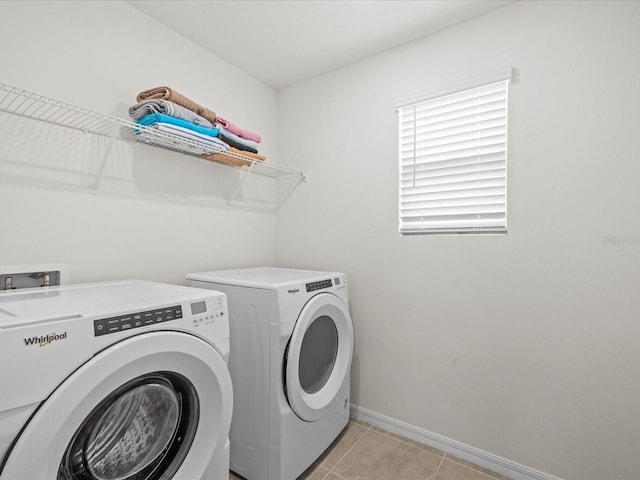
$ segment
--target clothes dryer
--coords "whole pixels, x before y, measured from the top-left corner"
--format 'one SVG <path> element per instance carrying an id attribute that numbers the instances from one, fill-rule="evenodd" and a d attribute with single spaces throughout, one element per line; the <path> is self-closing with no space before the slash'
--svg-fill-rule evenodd
<path id="1" fill-rule="evenodd" d="M 143 281 L 120 281 L 17 290 L 0 293 L 0 383 L 3 387 L 0 403 L 0 480 L 113 480 L 117 479 L 174 480 L 228 480 L 228 435 L 232 411 L 232 385 L 227 366 L 229 350 L 228 310 L 225 295 L 219 292 Z"/>
<path id="2" fill-rule="evenodd" d="M 353 329 L 350 315 L 346 276 L 342 273 L 324 272 L 265 267 L 187 274 L 187 281 L 190 286 L 217 290 L 226 293 L 229 304 L 231 350 L 229 365 L 235 396 L 230 435 L 231 448 L 230 461 L 231 470 L 249 480 L 294 480 L 310 466 L 336 438 L 348 423 L 350 411 L 350 370 L 353 348 Z"/>

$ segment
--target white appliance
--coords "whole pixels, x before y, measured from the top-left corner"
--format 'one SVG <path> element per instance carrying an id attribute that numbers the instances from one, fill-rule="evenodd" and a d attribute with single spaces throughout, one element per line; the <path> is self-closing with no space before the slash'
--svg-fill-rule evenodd
<path id="1" fill-rule="evenodd" d="M 277 268 L 262 267 L 246 269 L 187 274 L 187 281 L 190 286 L 217 290 L 226 293 L 229 304 L 231 347 L 229 367 L 234 388 L 234 409 L 230 433 L 231 450 L 230 469 L 249 480 L 293 480 L 311 465 L 333 441 L 348 423 L 350 410 L 350 370 L 353 348 L 353 329 L 348 307 L 348 292 L 345 274 Z"/>
<path id="2" fill-rule="evenodd" d="M 224 293 L 181 286 L 131 280 L 40 288 L 29 288 L 0 293 L 0 416 L 0 480 L 110 480 L 121 479 L 228 480 L 229 430 L 232 412 L 233 392 L 227 365 L 229 350 L 228 310 Z"/>

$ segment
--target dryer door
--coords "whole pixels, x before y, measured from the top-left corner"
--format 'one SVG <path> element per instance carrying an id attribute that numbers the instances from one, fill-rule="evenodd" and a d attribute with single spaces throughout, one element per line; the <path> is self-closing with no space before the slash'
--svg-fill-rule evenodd
<path id="1" fill-rule="evenodd" d="M 8 456 L 0 474 L 0 479 L 21 480 L 45 479 L 54 480 L 140 480 L 201 478 L 211 462 L 223 458 L 232 413 L 232 390 L 230 377 L 224 359 L 212 346 L 192 335 L 175 332 L 153 332 L 128 338 L 102 351 L 68 377 L 41 405 L 21 433 Z"/>
<path id="2" fill-rule="evenodd" d="M 353 350 L 353 330 L 351 318 L 346 305 L 337 296 L 327 293 L 322 293 L 313 297 L 303 308 L 298 318 L 289 343 L 285 371 L 285 390 L 291 408 L 304 421 L 314 421 L 320 419 L 325 408 L 334 400 L 347 376 L 350 368 Z"/>

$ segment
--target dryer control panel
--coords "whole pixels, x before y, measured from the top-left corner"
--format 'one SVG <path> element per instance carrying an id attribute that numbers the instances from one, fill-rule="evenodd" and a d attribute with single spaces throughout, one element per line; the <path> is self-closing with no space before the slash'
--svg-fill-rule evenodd
<path id="1" fill-rule="evenodd" d="M 305 284 L 307 290 L 305 291 L 310 292 L 323 289 L 332 287 L 333 286 L 331 278 L 326 280 L 318 281 Z"/>
<path id="2" fill-rule="evenodd" d="M 178 319 L 182 318 L 182 305 L 174 305 L 174 306 L 145 311 L 94 320 L 94 336 L 100 336 L 123 331 Z"/>

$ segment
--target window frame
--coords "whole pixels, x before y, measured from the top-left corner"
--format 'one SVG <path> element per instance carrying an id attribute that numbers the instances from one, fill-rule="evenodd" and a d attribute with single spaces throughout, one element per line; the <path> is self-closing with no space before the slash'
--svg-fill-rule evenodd
<path id="1" fill-rule="evenodd" d="M 507 234 L 507 163 L 508 141 L 508 94 L 513 70 L 511 66 L 424 92 L 419 95 L 405 98 L 395 104 L 398 120 L 398 222 L 400 235 L 467 234 Z M 403 125 L 403 113 L 420 108 L 425 120 L 430 116 L 423 112 L 436 111 L 436 105 L 463 98 L 464 102 L 473 102 L 465 99 L 469 93 L 475 95 L 492 90 L 494 85 L 498 86 L 497 95 L 504 95 L 503 114 L 500 108 L 496 108 L 497 115 L 488 122 L 483 119 L 473 122 L 479 131 L 494 124 L 493 131 L 488 127 L 480 137 L 477 131 L 466 127 L 466 132 L 449 138 L 461 137 L 465 139 L 445 142 L 449 146 L 471 142 L 473 155 L 466 154 L 459 157 L 449 157 L 446 152 L 440 157 L 439 164 L 435 163 L 436 154 L 426 153 L 430 148 L 422 148 L 422 154 L 416 154 L 416 144 L 428 145 L 438 138 L 439 133 L 431 138 L 422 125 L 422 132 L 415 131 L 416 119 L 408 119 Z M 429 186 L 430 180 L 443 173 L 450 174 L 457 180 L 470 177 L 472 167 L 476 167 L 475 182 L 479 185 L 474 188 L 475 194 L 460 192 L 452 196 L 433 194 L 440 186 Z M 483 148 L 481 140 L 493 136 L 489 132 L 499 132 L 495 137 L 503 137 L 502 142 L 495 140 L 495 153 L 487 148 Z M 406 216 L 408 195 L 423 195 L 416 202 L 417 211 Z M 424 186 L 406 186 L 406 178 L 411 177 L 414 182 L 419 175 Z M 437 203 L 440 215 L 422 214 Z M 482 178 L 490 175 L 488 171 L 493 165 L 496 178 Z M 413 148 L 413 153 L 403 154 L 403 147 Z M 456 114 L 453 125 L 458 126 L 457 121 L 464 116 Z M 483 165 L 484 173 L 476 168 Z M 434 196 L 439 200 L 428 200 Z"/>

